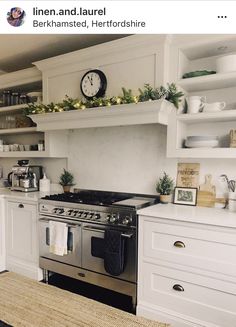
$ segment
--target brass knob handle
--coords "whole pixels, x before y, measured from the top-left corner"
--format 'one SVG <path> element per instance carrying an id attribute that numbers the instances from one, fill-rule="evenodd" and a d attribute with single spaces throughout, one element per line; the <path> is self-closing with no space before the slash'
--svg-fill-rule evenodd
<path id="1" fill-rule="evenodd" d="M 23 204 L 19 204 L 18 207 L 20 208 L 24 208 L 24 205 Z"/>
<path id="2" fill-rule="evenodd" d="M 175 284 L 173 287 L 173 288 L 175 291 L 184 292 L 184 288 L 180 285 L 179 284 Z"/>
<path id="3" fill-rule="evenodd" d="M 181 248 L 185 248 L 185 244 L 181 241 L 176 241 L 174 244 L 175 247 Z"/>

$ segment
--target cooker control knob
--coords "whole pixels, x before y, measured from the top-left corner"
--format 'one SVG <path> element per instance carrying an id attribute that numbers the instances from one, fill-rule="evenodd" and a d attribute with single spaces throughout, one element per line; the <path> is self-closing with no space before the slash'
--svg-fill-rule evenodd
<path id="1" fill-rule="evenodd" d="M 73 213 L 74 216 L 77 216 L 78 212 L 77 210 L 74 210 Z"/>
<path id="2" fill-rule="evenodd" d="M 84 218 L 88 218 L 87 217 L 89 213 L 88 212 L 84 212 L 83 215 Z"/>
<path id="3" fill-rule="evenodd" d="M 59 209 L 60 208 L 54 208 L 53 211 L 53 213 L 57 213 Z"/>
<path id="4" fill-rule="evenodd" d="M 64 209 L 60 208 L 59 210 L 58 208 L 58 212 L 59 214 L 63 214 L 64 213 Z"/>
<path id="5" fill-rule="evenodd" d="M 117 222 L 119 218 L 116 214 L 112 214 L 109 220 L 109 222 L 113 223 Z"/>
<path id="6" fill-rule="evenodd" d="M 71 209 L 67 211 L 67 214 L 70 215 L 72 214 L 73 210 Z"/>
<path id="7" fill-rule="evenodd" d="M 132 221 L 132 217 L 128 216 L 127 216 L 122 220 L 122 224 L 125 225 L 130 225 Z"/>
<path id="8" fill-rule="evenodd" d="M 79 211 L 78 213 L 78 217 L 81 217 L 83 213 L 83 211 Z"/>
<path id="9" fill-rule="evenodd" d="M 101 215 L 98 213 L 94 215 L 94 219 L 97 220 L 101 218 Z"/>
<path id="10" fill-rule="evenodd" d="M 111 214 L 107 214 L 106 219 L 109 223 L 112 215 Z"/>

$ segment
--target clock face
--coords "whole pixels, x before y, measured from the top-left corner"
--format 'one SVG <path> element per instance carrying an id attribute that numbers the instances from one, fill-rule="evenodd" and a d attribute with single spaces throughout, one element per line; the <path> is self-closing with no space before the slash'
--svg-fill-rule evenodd
<path id="1" fill-rule="evenodd" d="M 91 99 L 94 97 L 100 97 L 104 96 L 106 90 L 107 82 L 105 74 L 102 71 L 98 70 L 91 70 L 84 75 L 81 80 L 81 85 L 80 85 L 82 93 L 86 98 Z"/>

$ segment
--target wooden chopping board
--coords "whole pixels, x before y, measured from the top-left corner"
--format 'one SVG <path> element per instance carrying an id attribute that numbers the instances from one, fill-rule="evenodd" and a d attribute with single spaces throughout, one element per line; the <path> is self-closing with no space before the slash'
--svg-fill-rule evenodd
<path id="1" fill-rule="evenodd" d="M 208 207 L 213 207 L 215 206 L 216 196 L 216 189 L 214 185 L 212 183 L 212 175 L 208 174 L 209 175 L 205 175 L 205 182 L 199 186 L 199 189 L 197 197 L 197 206 Z"/>
<path id="2" fill-rule="evenodd" d="M 208 207 L 214 207 L 215 205 L 216 197 L 215 193 L 207 191 L 199 191 L 197 197 L 197 206 Z"/>

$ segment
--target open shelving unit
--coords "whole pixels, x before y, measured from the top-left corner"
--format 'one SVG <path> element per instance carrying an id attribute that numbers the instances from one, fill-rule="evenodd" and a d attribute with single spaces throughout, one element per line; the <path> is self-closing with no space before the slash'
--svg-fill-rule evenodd
<path id="1" fill-rule="evenodd" d="M 188 42 L 174 45 L 171 51 L 172 76 L 171 77 L 187 96 L 196 95 L 205 96 L 207 103 L 219 102 L 226 101 L 226 109 L 219 112 L 190 114 L 172 114 L 169 119 L 167 141 L 167 156 L 174 158 L 236 158 L 236 148 L 229 148 L 229 133 L 231 129 L 236 129 L 236 71 L 224 73 L 217 73 L 217 67 L 216 62 L 218 57 L 229 54 L 236 53 L 236 40 L 235 36 L 206 36 L 202 38 L 197 38 Z M 218 148 L 185 148 L 185 141 L 187 136 L 212 136 L 219 136 L 220 143 Z M 182 76 L 186 73 L 201 70 L 216 71 L 216 74 L 207 75 L 183 79 Z"/>
<path id="2" fill-rule="evenodd" d="M 67 135 L 64 131 L 60 133 L 46 132 L 38 131 L 37 127 L 24 127 L 20 128 L 12 128 L 0 129 L 0 136 L 6 144 L 33 145 L 37 145 L 39 140 L 43 140 L 45 145 L 45 151 L 4 151 L 0 152 L 0 158 L 63 158 L 67 157 L 68 146 L 67 141 Z M 32 91 L 42 89 L 42 73 L 35 67 L 33 67 L 5 74 L 0 76 L 0 92 L 9 89 L 13 91 L 22 92 L 26 93 Z M 5 115 L 20 115 L 23 109 L 27 107 L 27 104 L 21 104 L 5 107 L 0 107 L 0 118 Z"/>
<path id="3" fill-rule="evenodd" d="M 170 118 L 168 128 L 168 140 L 167 153 L 168 157 L 187 158 L 236 158 L 236 148 L 229 148 L 229 140 L 227 140 L 227 135 L 231 129 L 235 128 L 236 124 L 236 110 L 224 110 L 220 112 L 210 113 L 184 114 L 174 115 Z M 184 148 L 184 142 L 187 136 L 192 135 L 214 135 L 219 132 L 218 136 L 228 143 L 216 148 Z M 225 133 L 226 129 L 228 133 Z M 177 137 L 173 137 L 174 134 Z"/>

